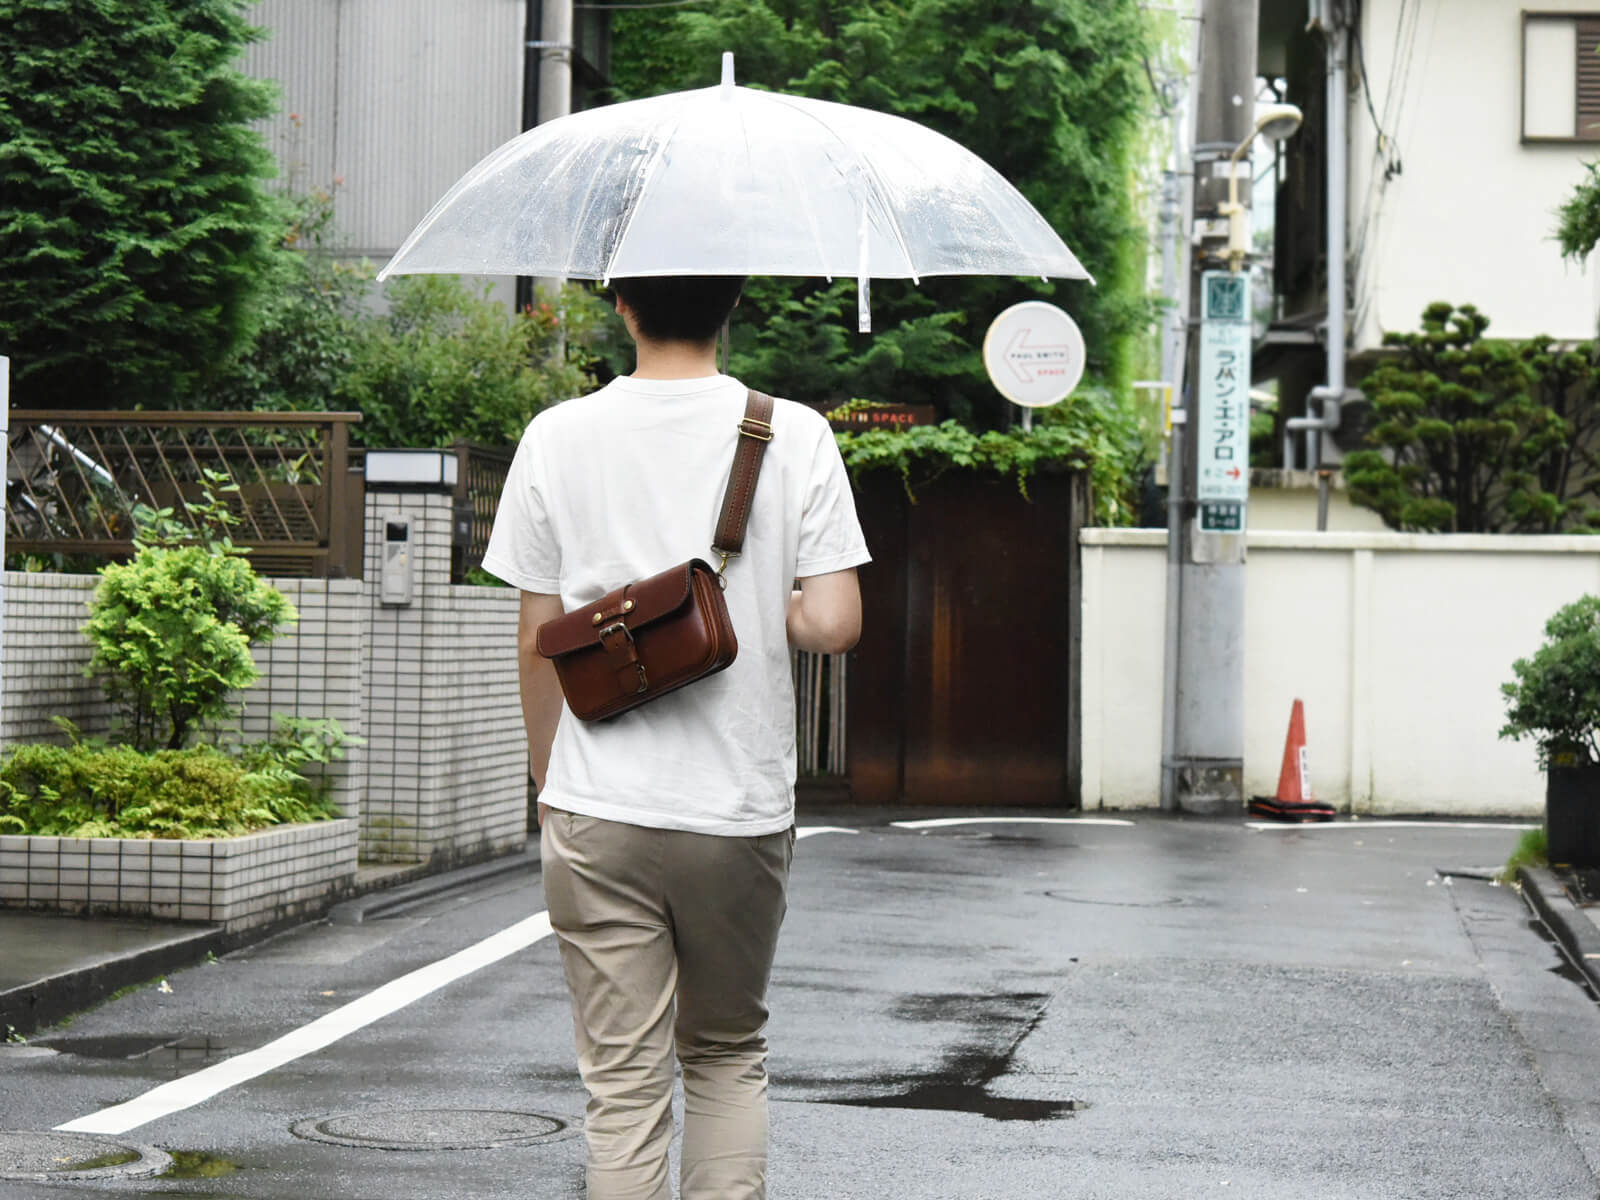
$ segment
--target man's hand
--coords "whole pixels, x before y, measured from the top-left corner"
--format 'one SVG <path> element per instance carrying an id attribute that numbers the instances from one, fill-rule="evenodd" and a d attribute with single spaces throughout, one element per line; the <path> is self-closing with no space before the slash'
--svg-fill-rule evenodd
<path id="1" fill-rule="evenodd" d="M 552 743 L 563 709 L 563 697 L 553 664 L 537 652 L 536 636 L 539 626 L 562 615 L 563 611 L 559 596 L 523 591 L 521 597 L 518 631 L 518 659 L 521 700 L 528 742 L 529 770 L 536 786 L 542 791 L 545 785 Z M 542 824 L 547 806 L 540 801 L 539 808 Z"/>

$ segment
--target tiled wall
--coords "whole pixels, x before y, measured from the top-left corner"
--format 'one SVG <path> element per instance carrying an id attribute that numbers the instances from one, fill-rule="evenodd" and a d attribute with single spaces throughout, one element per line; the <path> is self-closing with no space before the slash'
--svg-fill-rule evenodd
<path id="1" fill-rule="evenodd" d="M 54 714 L 68 717 L 87 734 L 105 734 L 113 727 L 114 711 L 104 699 L 99 681 L 83 675 L 93 649 L 81 631 L 97 580 L 96 576 L 5 572 L 4 684 L 0 702 L 0 745 L 63 738 L 50 719 Z M 275 714 L 336 718 L 348 734 L 362 735 L 360 679 L 364 600 L 361 581 L 273 580 L 295 605 L 301 620 L 253 652 L 261 677 L 242 697 L 244 733 L 253 737 L 265 736 Z M 358 815 L 365 783 L 363 754 L 359 748 L 328 770 L 334 799 L 345 816 Z"/>
<path id="2" fill-rule="evenodd" d="M 86 605 L 98 580 L 95 576 L 44 573 L 5 572 L 4 618 L 3 693 L 0 704 L 0 742 L 10 745 L 25 741 L 56 740 L 61 736 L 49 720 L 54 715 L 66 717 L 89 733 L 106 731 L 112 714 L 98 684 L 82 674 L 92 655 L 92 646 L 80 631 L 88 616 Z"/>
<path id="3" fill-rule="evenodd" d="M 363 583 L 358 580 L 281 579 L 272 581 L 296 607 L 300 620 L 272 641 L 254 650 L 260 678 L 243 697 L 242 731 L 250 738 L 266 737 L 277 715 L 334 718 L 348 734 L 364 738 L 361 680 L 365 606 Z M 366 747 L 358 745 L 322 770 L 343 816 L 359 817 L 366 788 Z"/>
<path id="4" fill-rule="evenodd" d="M 519 594 L 514 589 L 450 584 L 450 499 L 447 495 L 367 493 L 367 551 L 368 653 L 364 659 L 367 730 L 368 803 L 362 826 L 362 858 L 375 861 L 459 859 L 482 856 L 521 845 L 526 832 L 526 748 L 518 698 L 515 642 Z M 412 602 L 402 607 L 382 603 L 381 577 L 387 519 L 396 514 L 410 518 L 413 581 Z"/>
<path id="5" fill-rule="evenodd" d="M 354 818 L 277 828 L 232 839 L 205 841 L 0 836 L 0 907 L 125 914 L 216 923 L 232 931 L 318 911 L 348 887 L 355 877 L 357 824 Z"/>
<path id="6" fill-rule="evenodd" d="M 457 586 L 449 582 L 451 499 L 445 495 L 368 492 L 365 581 L 273 580 L 299 611 L 299 623 L 254 652 L 262 678 L 243 695 L 243 730 L 252 737 L 265 734 L 275 713 L 334 718 L 366 743 L 329 769 L 335 798 L 346 817 L 359 817 L 361 858 L 376 861 L 451 863 L 518 848 L 526 837 L 526 749 L 518 699 L 515 645 L 519 594 L 512 588 Z M 4 687 L 0 743 L 60 739 L 48 717 L 59 712 L 90 733 L 106 732 L 113 717 L 95 681 L 82 676 L 91 650 L 81 631 L 95 577 L 6 573 Z M 381 603 L 381 563 L 384 518 L 392 513 L 411 518 L 414 585 L 411 603 L 399 607 Z"/>

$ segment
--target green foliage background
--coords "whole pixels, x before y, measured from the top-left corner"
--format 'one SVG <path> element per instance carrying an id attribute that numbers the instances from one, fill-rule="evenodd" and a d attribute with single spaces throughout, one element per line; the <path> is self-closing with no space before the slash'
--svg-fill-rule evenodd
<path id="1" fill-rule="evenodd" d="M 268 148 L 247 124 L 272 110 L 274 85 L 244 77 L 232 64 L 256 33 L 245 20 L 246 0 L 0 0 L 0 297 L 0 341 L 14 362 L 13 403 L 36 408 L 173 407 L 198 392 L 254 333 L 256 299 L 269 276 L 280 212 L 262 184 L 275 170 Z"/>
<path id="2" fill-rule="evenodd" d="M 608 332 L 604 303 L 590 290 L 572 285 L 519 313 L 490 295 L 488 283 L 451 276 L 400 276 L 386 284 L 384 309 L 373 304 L 373 267 L 340 259 L 330 191 L 296 198 L 262 306 L 260 328 L 249 347 L 231 362 L 205 397 L 207 406 L 236 411 L 360 411 L 364 419 L 351 428 L 356 443 L 384 447 L 443 447 L 462 439 L 496 445 L 515 443 L 535 414 L 548 405 L 593 389 L 591 342 Z"/>
<path id="3" fill-rule="evenodd" d="M 1545 336 L 1515 343 L 1486 338 L 1489 319 L 1472 306 L 1438 302 L 1425 309 L 1420 333 L 1386 333 L 1384 342 L 1400 352 L 1382 363 L 1361 385 L 1371 403 L 1365 449 L 1350 454 L 1343 465 L 1353 501 L 1377 511 L 1393 529 L 1438 532 L 1549 533 L 1600 529 L 1600 360 L 1593 345 L 1564 350 Z"/>
<path id="4" fill-rule="evenodd" d="M 1133 0 L 917 0 L 893 6 L 846 0 L 716 0 L 693 9 L 620 11 L 614 17 L 613 76 L 619 99 L 716 83 L 722 50 L 734 51 L 739 82 L 896 113 L 940 131 L 978 153 L 1013 182 L 1065 238 L 1100 284 L 963 277 L 873 283 L 873 335 L 854 333 L 855 281 L 753 279 L 734 322 L 732 371 L 802 400 L 835 404 L 854 398 L 935 406 L 940 414 L 980 428 L 1000 424 L 1006 407 L 986 378 L 981 361 L 982 334 L 993 317 L 1015 301 L 1042 297 L 1064 306 L 1081 325 L 1089 350 L 1089 377 L 1117 404 L 1128 394 L 1138 343 L 1152 312 L 1144 289 L 1145 233 L 1135 211 L 1132 184 L 1148 93 L 1140 53 L 1147 47 L 1144 20 Z"/>

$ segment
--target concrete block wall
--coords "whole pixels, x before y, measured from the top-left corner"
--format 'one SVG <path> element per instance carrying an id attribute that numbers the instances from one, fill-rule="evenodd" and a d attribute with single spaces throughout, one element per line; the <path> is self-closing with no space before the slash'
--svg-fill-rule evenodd
<path id="1" fill-rule="evenodd" d="M 526 751 L 517 690 L 515 644 L 519 594 L 513 589 L 450 584 L 451 498 L 447 495 L 368 492 L 365 565 L 369 632 L 363 685 L 366 700 L 368 804 L 362 822 L 362 858 L 371 861 L 462 861 L 521 846 L 526 837 Z M 398 607 L 381 603 L 381 579 L 385 524 L 395 514 L 410 519 L 412 602 Z"/>

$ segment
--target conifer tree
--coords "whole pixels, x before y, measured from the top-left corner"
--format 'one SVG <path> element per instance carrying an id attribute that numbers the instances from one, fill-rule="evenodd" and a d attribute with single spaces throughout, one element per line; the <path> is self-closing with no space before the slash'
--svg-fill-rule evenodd
<path id="1" fill-rule="evenodd" d="M 252 333 L 253 301 L 268 271 L 284 221 L 262 183 L 273 173 L 272 155 L 250 124 L 273 108 L 273 86 L 241 75 L 234 62 L 257 33 L 245 20 L 246 0 L 0 0 L 0 244 L 0 352 L 12 356 L 13 402 L 19 406 L 72 408 L 179 407 L 196 394 Z"/>

